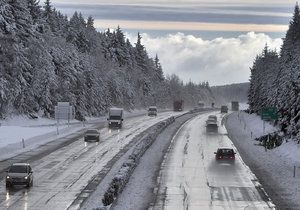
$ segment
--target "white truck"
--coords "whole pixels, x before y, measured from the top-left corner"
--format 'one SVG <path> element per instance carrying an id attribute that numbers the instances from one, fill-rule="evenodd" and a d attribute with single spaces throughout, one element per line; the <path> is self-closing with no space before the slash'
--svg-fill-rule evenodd
<path id="1" fill-rule="evenodd" d="M 148 116 L 157 116 L 157 107 L 155 106 L 150 106 L 148 110 Z"/>
<path id="2" fill-rule="evenodd" d="M 108 123 L 109 128 L 118 127 L 118 128 L 122 128 L 124 118 L 123 113 L 124 112 L 122 108 L 110 108 L 108 114 L 108 119 L 107 117 Z"/>

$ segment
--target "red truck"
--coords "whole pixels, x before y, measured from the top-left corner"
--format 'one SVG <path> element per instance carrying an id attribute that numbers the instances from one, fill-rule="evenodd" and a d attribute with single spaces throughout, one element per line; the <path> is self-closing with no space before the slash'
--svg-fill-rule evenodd
<path id="1" fill-rule="evenodd" d="M 177 100 L 173 102 L 173 110 L 176 111 L 183 111 L 184 107 L 184 101 L 182 100 Z"/>

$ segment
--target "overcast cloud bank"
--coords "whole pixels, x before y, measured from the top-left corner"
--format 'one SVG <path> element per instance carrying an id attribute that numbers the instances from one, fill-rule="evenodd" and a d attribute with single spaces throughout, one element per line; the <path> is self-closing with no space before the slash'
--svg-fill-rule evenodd
<path id="1" fill-rule="evenodd" d="M 157 53 L 161 61 L 163 68 L 165 74 L 176 74 L 186 82 L 190 80 L 196 82 L 205 81 L 209 81 L 211 85 L 219 85 L 242 82 L 249 82 L 250 68 L 257 54 L 261 53 L 266 43 L 268 44 L 271 49 L 275 49 L 279 52 L 282 43 L 282 39 L 274 39 L 263 33 L 259 33 L 249 32 L 249 33 L 233 38 L 218 38 L 210 40 L 206 40 L 192 35 L 186 35 L 182 33 L 171 34 L 159 37 L 153 37 L 145 33 L 142 34 L 142 42 L 145 46 L 152 57 Z M 136 41 L 136 35 L 128 34 L 126 35 L 134 44 Z"/>

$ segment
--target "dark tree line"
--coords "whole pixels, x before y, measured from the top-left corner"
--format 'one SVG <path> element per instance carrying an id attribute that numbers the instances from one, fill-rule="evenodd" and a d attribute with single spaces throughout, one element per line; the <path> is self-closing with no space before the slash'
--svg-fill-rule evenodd
<path id="1" fill-rule="evenodd" d="M 0 119 L 12 114 L 36 114 L 49 117 L 54 115 L 54 107 L 58 101 L 68 101 L 76 107 L 76 117 L 91 115 L 97 116 L 105 112 L 110 106 L 121 106 L 129 109 L 154 105 L 165 107 L 169 106 L 175 98 L 185 98 L 192 103 L 199 98 L 210 98 L 209 88 L 203 85 L 185 84 L 175 75 L 165 78 L 158 56 L 151 58 L 142 44 L 140 33 L 134 46 L 125 36 L 120 27 L 113 31 L 98 32 L 94 26 L 94 21 L 92 17 L 84 18 L 81 13 L 75 12 L 70 19 L 52 6 L 50 0 L 46 0 L 42 8 L 37 0 L 0 0 Z"/>
<path id="2" fill-rule="evenodd" d="M 283 41 L 280 54 L 275 51 L 271 50 L 266 46 L 261 54 L 257 56 L 251 69 L 250 87 L 248 99 L 250 110 L 259 114 L 262 108 L 267 107 L 277 107 L 279 118 L 277 122 L 288 136 L 293 137 L 299 140 L 300 138 L 300 57 L 300 15 L 298 3 L 295 8 L 293 17 L 289 24 L 289 28 Z"/>

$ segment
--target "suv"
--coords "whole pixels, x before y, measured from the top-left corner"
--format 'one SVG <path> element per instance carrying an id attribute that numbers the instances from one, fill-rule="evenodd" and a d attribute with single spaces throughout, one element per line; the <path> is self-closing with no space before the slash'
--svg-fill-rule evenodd
<path id="1" fill-rule="evenodd" d="M 84 141 L 95 141 L 99 142 L 100 140 L 100 134 L 98 130 L 94 129 L 91 129 L 87 130 L 84 136 Z"/>
<path id="2" fill-rule="evenodd" d="M 33 184 L 33 173 L 32 169 L 28 163 L 13 163 L 7 171 L 6 182 L 6 187 L 10 187 L 14 185 L 26 185 L 27 187 L 31 187 Z"/>
<path id="3" fill-rule="evenodd" d="M 215 115 L 209 115 L 208 118 L 208 120 L 212 120 L 216 122 L 217 122 L 217 116 Z"/>
<path id="4" fill-rule="evenodd" d="M 213 133 L 215 133 L 213 134 L 218 133 L 218 126 L 216 122 L 212 121 L 208 121 L 206 125 L 206 133 L 210 133 L 208 134 Z"/>
<path id="5" fill-rule="evenodd" d="M 220 148 L 217 150 L 218 151 L 214 153 L 215 155 L 216 160 L 235 160 L 235 154 L 236 154 L 233 149 L 229 148 Z"/>
<path id="6" fill-rule="evenodd" d="M 157 107 L 155 106 L 150 106 L 148 110 L 148 116 L 157 116 Z"/>

